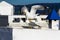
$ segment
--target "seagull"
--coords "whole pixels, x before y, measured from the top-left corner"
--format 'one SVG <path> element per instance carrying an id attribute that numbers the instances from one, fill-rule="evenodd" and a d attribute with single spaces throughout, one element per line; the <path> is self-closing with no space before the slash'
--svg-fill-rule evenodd
<path id="1" fill-rule="evenodd" d="M 36 18 L 37 20 L 36 16 L 37 17 L 36 11 L 39 10 L 44 10 L 45 9 L 44 6 L 40 5 L 35 5 L 31 7 L 31 11 L 29 12 L 27 7 L 25 6 L 21 9 L 24 14 L 26 14 L 27 19 L 33 19 Z M 36 25 L 40 27 L 40 26 L 36 24 L 30 20 L 29 20 L 29 24 L 32 23 L 31 25 L 36 26 Z"/>
<path id="2" fill-rule="evenodd" d="M 29 12 L 27 7 L 25 5 L 22 9 L 22 11 L 25 15 L 26 13 L 27 18 L 29 19 L 33 19 L 37 16 L 36 11 L 39 10 L 44 10 L 44 7 L 41 5 L 35 5 L 31 7 L 31 11 Z"/>

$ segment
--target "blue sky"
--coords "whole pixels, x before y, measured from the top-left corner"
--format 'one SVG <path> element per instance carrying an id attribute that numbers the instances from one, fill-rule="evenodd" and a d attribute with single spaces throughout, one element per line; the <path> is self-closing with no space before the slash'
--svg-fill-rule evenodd
<path id="1" fill-rule="evenodd" d="M 35 3 L 60 3 L 60 0 L 4 0 L 12 4 L 17 5 L 23 5 Z M 2 0 L 0 0 L 0 1 L 4 1 Z"/>

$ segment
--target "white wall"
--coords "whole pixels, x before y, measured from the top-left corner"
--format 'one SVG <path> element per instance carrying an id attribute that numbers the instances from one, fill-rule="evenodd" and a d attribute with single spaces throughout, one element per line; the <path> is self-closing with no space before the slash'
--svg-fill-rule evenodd
<path id="1" fill-rule="evenodd" d="M 12 15 L 12 11 L 13 12 L 12 8 L 7 7 L 3 6 L 5 7 L 0 7 L 0 15 Z"/>
<path id="2" fill-rule="evenodd" d="M 53 19 L 52 22 L 52 29 L 57 30 L 59 29 L 59 20 L 54 21 Z"/>
<path id="3" fill-rule="evenodd" d="M 14 10 L 13 5 L 10 4 L 4 1 L 0 2 L 0 15 L 13 15 Z"/>
<path id="4" fill-rule="evenodd" d="M 40 30 L 36 29 L 38 30 L 34 29 L 13 29 L 13 40 L 60 40 L 60 31 L 52 30 Z"/>

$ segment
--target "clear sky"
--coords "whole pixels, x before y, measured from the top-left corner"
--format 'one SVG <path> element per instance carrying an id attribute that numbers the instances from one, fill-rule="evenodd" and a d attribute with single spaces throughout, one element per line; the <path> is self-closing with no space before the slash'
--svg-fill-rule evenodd
<path id="1" fill-rule="evenodd" d="M 23 5 L 35 3 L 60 3 L 60 0 L 4 0 L 12 4 L 17 5 Z M 0 1 L 4 1 L 2 0 L 0 0 Z"/>

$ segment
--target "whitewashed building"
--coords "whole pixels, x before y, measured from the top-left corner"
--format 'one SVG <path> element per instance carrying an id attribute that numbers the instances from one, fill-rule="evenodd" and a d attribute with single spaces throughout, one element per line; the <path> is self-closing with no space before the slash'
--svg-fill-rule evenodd
<path id="1" fill-rule="evenodd" d="M 0 15 L 12 15 L 14 11 L 13 9 L 13 5 L 10 4 L 5 1 L 1 1 L 3 2 L 0 2 Z"/>

